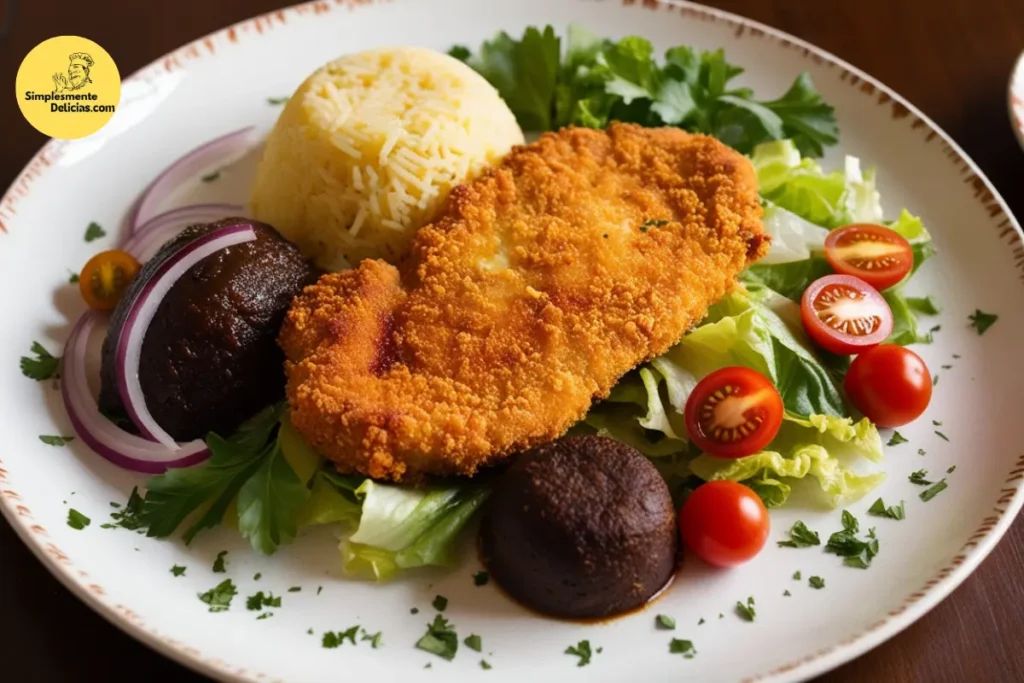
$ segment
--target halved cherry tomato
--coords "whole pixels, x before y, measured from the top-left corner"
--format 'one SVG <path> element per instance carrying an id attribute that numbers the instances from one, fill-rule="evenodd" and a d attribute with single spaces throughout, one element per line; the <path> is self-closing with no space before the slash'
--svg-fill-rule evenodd
<path id="1" fill-rule="evenodd" d="M 912 269 L 914 259 L 910 244 L 895 231 L 881 225 L 865 224 L 851 224 L 830 232 L 825 241 L 825 258 L 836 273 L 858 277 L 879 291 L 886 289 L 900 282 Z"/>
<path id="2" fill-rule="evenodd" d="M 930 401 L 933 385 L 931 375 L 924 361 L 914 352 L 901 346 L 890 344 L 883 344 L 861 354 L 852 362 L 845 378 L 845 388 L 853 404 L 879 427 L 899 427 L 915 420 L 924 412 Z"/>
<path id="3" fill-rule="evenodd" d="M 847 275 L 830 275 L 818 279 L 803 293 L 801 304 L 801 316 L 805 330 L 814 342 L 826 350 L 838 354 L 855 354 L 876 346 L 889 336 L 893 327 L 893 316 L 887 303 L 877 290 L 858 278 Z"/>
<path id="4" fill-rule="evenodd" d="M 106 311 L 113 310 L 130 283 L 139 271 L 140 265 L 136 259 L 124 251 L 116 250 L 108 250 L 95 255 L 87 262 L 80 275 L 79 282 L 80 291 L 87 304 L 95 310 Z"/>
<path id="5" fill-rule="evenodd" d="M 701 380 L 690 394 L 684 410 L 684 417 L 689 437 L 697 447 L 710 455 L 727 458 L 739 458 L 759 452 L 775 437 L 782 423 L 784 407 L 780 394 L 770 380 L 754 370 L 737 366 L 724 368 L 711 373 Z"/>
<path id="6" fill-rule="evenodd" d="M 710 564 L 720 567 L 727 567 L 739 565 L 755 557 L 763 547 L 769 535 L 770 527 L 769 515 L 762 501 L 750 488 L 733 481 L 712 481 L 699 486 L 687 499 L 680 510 L 679 525 L 682 539 L 697 555 Z"/>

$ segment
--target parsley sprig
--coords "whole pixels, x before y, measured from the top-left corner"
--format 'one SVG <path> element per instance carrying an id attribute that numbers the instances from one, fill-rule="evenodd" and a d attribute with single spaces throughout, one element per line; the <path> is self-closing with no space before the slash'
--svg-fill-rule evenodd
<path id="1" fill-rule="evenodd" d="M 31 356 L 21 356 L 20 361 L 20 369 L 24 376 L 37 381 L 43 381 L 51 379 L 59 379 L 60 357 L 53 355 L 37 341 L 33 341 L 30 350 Z"/>
<path id="2" fill-rule="evenodd" d="M 199 531 L 217 526 L 237 495 L 238 523 L 239 531 L 255 549 L 271 555 L 281 544 L 294 538 L 297 532 L 296 511 L 308 499 L 309 491 L 283 457 L 277 435 L 282 406 L 266 408 L 243 425 L 228 440 L 212 433 L 206 440 L 212 454 L 210 459 L 199 467 L 174 469 L 150 479 L 142 517 L 151 537 L 168 537 L 195 511 L 203 511 L 183 532 L 185 543 L 190 543 Z"/>

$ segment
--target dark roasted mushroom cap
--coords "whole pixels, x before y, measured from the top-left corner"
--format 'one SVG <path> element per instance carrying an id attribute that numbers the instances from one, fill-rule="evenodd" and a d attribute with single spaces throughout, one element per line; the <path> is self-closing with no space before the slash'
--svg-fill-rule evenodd
<path id="1" fill-rule="evenodd" d="M 140 382 L 149 410 L 158 424 L 179 442 L 204 437 L 211 431 L 227 436 L 245 419 L 284 396 L 283 354 L 275 342 L 279 328 L 294 296 L 317 279 L 318 272 L 270 226 L 242 218 L 228 218 L 216 223 L 190 226 L 145 264 L 114 311 L 102 356 L 100 408 L 108 416 L 125 413 L 115 378 L 114 342 L 123 327 L 131 302 L 169 256 L 193 240 L 221 226 L 242 223 L 252 224 L 257 240 L 223 249 L 197 263 L 171 288 L 160 305 L 143 341 L 140 364 Z"/>
<path id="2" fill-rule="evenodd" d="M 566 618 L 600 618 L 632 610 L 644 604 L 666 584 L 675 570 L 678 536 L 673 505 L 668 487 L 654 466 L 638 451 L 613 439 L 595 436 L 565 437 L 523 453 L 500 479 L 487 505 L 481 528 L 481 547 L 484 560 L 493 577 L 513 597 L 537 611 Z"/>

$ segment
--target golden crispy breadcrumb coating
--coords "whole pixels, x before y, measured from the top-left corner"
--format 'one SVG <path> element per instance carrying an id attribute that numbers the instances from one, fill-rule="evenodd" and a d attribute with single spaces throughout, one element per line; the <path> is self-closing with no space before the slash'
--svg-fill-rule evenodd
<path id="1" fill-rule="evenodd" d="M 416 235 L 411 255 L 398 269 L 382 261 L 367 260 L 354 270 L 327 275 L 295 299 L 279 338 L 285 352 L 291 419 L 303 435 L 342 470 L 391 480 L 416 479 L 426 474 L 471 474 L 520 450 L 556 438 L 584 416 L 594 400 L 604 398 L 622 375 L 639 364 L 666 351 L 732 287 L 736 274 L 767 251 L 755 172 L 746 158 L 716 140 L 673 128 L 651 129 L 617 123 L 607 130 L 569 129 L 544 135 L 532 145 L 514 148 L 501 165 L 470 184 L 456 187 L 440 216 Z"/>

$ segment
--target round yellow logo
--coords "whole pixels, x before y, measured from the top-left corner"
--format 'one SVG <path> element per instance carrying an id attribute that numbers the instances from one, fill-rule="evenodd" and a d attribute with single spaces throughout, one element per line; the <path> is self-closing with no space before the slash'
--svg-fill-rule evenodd
<path id="1" fill-rule="evenodd" d="M 97 131 L 112 118 L 120 99 L 121 84 L 118 69 L 107 51 L 91 40 L 75 36 L 59 36 L 44 41 L 31 50 L 21 64 L 16 77 L 16 95 L 22 114 L 33 127 L 48 136 L 63 139 L 75 139 L 84 137 Z"/>

